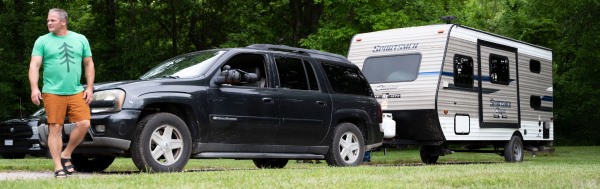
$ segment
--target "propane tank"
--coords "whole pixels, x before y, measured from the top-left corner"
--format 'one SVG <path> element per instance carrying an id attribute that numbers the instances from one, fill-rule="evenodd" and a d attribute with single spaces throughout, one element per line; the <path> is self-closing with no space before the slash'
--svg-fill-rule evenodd
<path id="1" fill-rule="evenodd" d="M 391 138 L 395 137 L 396 133 L 396 122 L 394 121 L 391 113 L 383 113 L 382 127 L 384 132 L 384 138 Z"/>

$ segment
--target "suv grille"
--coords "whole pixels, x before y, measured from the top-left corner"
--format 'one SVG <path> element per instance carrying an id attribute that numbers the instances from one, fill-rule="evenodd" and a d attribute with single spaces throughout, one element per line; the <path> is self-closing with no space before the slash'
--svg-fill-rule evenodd
<path id="1" fill-rule="evenodd" d="M 0 136 L 3 137 L 31 137 L 33 134 L 32 129 L 29 125 L 25 124 L 4 124 L 0 126 Z"/>

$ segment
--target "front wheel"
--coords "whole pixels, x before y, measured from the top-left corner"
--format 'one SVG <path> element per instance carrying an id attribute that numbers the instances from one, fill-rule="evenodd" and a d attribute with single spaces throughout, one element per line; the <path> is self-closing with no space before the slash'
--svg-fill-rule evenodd
<path id="1" fill-rule="evenodd" d="M 517 136 L 512 136 L 510 140 L 505 145 L 504 149 L 504 153 L 505 161 L 508 162 L 522 162 L 523 160 L 523 146 L 521 137 Z"/>
<path id="2" fill-rule="evenodd" d="M 190 133 L 185 123 L 178 117 L 169 113 L 155 113 L 144 118 L 138 124 L 132 144 L 131 149 L 131 153 L 132 159 L 137 168 L 142 171 L 157 172 L 177 172 L 182 171 L 190 158 L 191 150 L 191 138 Z"/>
<path id="3" fill-rule="evenodd" d="M 278 168 L 278 169 L 282 168 L 286 166 L 288 162 L 288 159 L 253 159 L 253 161 L 256 167 L 261 168 L 269 169 L 272 168 Z"/>
<path id="4" fill-rule="evenodd" d="M 73 165 L 74 165 L 76 171 L 81 172 L 99 172 L 104 170 L 110 166 L 113 162 L 115 158 L 114 156 L 92 155 L 72 154 L 71 160 Z"/>
<path id="5" fill-rule="evenodd" d="M 357 126 L 351 123 L 340 123 L 335 129 L 332 136 L 330 145 L 330 149 L 325 158 L 328 165 L 333 166 L 355 166 L 359 164 L 363 161 L 365 151 L 364 140 L 363 136 Z"/>

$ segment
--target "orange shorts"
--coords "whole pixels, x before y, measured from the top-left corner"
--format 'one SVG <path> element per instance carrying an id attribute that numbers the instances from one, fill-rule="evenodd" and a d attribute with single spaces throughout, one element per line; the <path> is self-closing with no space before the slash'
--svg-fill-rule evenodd
<path id="1" fill-rule="evenodd" d="M 85 101 L 83 98 L 83 92 L 72 95 L 58 95 L 46 93 L 42 93 L 42 97 L 44 104 L 45 111 L 48 118 L 48 124 L 64 124 L 65 116 L 68 115 L 70 122 L 77 122 L 85 120 L 90 120 L 91 117 L 89 105 Z"/>

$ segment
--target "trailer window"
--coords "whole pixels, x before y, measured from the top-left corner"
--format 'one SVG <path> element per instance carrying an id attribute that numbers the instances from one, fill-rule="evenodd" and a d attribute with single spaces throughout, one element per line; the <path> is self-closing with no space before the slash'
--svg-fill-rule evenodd
<path id="1" fill-rule="evenodd" d="M 455 54 L 454 59 L 453 57 L 454 67 L 454 82 L 455 86 L 462 87 L 467 87 L 471 88 L 473 85 L 473 61 L 472 57 L 458 54 Z"/>
<path id="2" fill-rule="evenodd" d="M 489 63 L 490 75 L 490 79 L 491 83 L 501 84 L 508 85 L 509 83 L 509 61 L 508 57 L 495 54 L 490 54 Z"/>
<path id="3" fill-rule="evenodd" d="M 530 98 L 530 107 L 534 109 L 539 109 L 541 106 L 541 97 L 539 96 L 531 95 Z"/>
<path id="4" fill-rule="evenodd" d="M 530 62 L 529 68 L 531 72 L 536 73 L 538 73 L 539 75 L 541 68 L 540 61 L 535 60 L 531 59 Z"/>
<path id="5" fill-rule="evenodd" d="M 369 82 L 370 83 L 402 82 L 413 81 L 417 78 L 421 60 L 421 54 L 409 54 L 405 55 L 386 56 L 380 57 L 368 57 L 365 61 L 363 65 L 362 71 Z"/>

